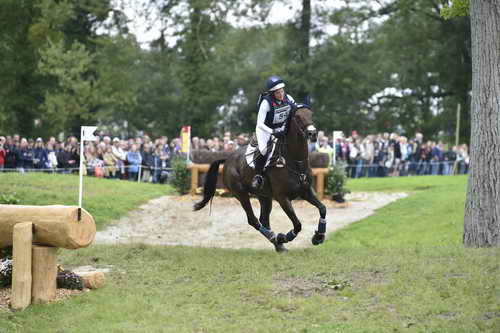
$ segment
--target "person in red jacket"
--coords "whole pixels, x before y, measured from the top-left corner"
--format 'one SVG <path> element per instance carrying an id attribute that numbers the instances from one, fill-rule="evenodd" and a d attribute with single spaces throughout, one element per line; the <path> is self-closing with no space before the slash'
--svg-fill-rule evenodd
<path id="1" fill-rule="evenodd" d="M 4 168 L 6 155 L 6 151 L 4 147 L 6 140 L 4 136 L 0 136 L 0 173 Z"/>

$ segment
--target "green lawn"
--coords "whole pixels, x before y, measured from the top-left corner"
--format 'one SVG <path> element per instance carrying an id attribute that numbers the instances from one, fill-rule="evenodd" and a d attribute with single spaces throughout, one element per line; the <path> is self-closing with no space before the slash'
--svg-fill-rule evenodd
<path id="1" fill-rule="evenodd" d="M 111 180 L 92 177 L 83 177 L 84 191 L 82 206 L 92 214 L 95 219 L 98 229 L 102 228 L 105 224 L 124 215 L 130 210 L 156 197 L 176 193 L 171 187 L 166 185 L 137 183 L 124 180 Z M 21 200 L 20 204 L 29 205 L 50 205 L 54 204 L 73 205 L 78 205 L 79 185 L 79 177 L 75 175 L 68 175 L 37 173 L 0 173 L 0 194 L 13 194 Z"/>
<path id="2" fill-rule="evenodd" d="M 105 287 L 57 304 L 32 306 L 20 313 L 0 312 L 0 332 L 304 332 L 500 332 L 500 249 L 469 249 L 461 246 L 466 177 L 437 177 L 400 178 L 352 180 L 347 186 L 353 191 L 404 191 L 412 193 L 409 197 L 378 210 L 374 215 L 337 232 L 322 246 L 289 252 L 281 255 L 267 250 L 230 250 L 167 246 L 124 245 L 118 246 L 98 246 L 72 251 L 61 251 L 60 259 L 66 267 L 81 265 L 113 266 Z M 165 187 L 99 180 L 89 180 L 89 190 L 94 192 L 85 200 L 92 214 L 100 214 L 103 224 L 115 217 L 101 211 L 105 206 L 98 205 L 111 193 L 121 200 L 128 200 L 131 193 L 140 198 L 164 194 Z M 55 175 L 53 182 L 35 177 L 29 178 L 30 189 L 21 195 L 32 204 L 69 203 L 64 200 L 76 178 Z M 13 179 L 6 192 L 16 192 L 21 196 L 20 186 Z M 48 184 L 57 184 L 59 191 L 51 191 Z M 108 201 L 110 206 L 119 205 L 116 199 Z M 123 214 L 125 208 L 118 208 L 115 216 Z M 3 186 L 8 178 L 1 175 L 0 182 Z M 44 199 L 50 192 L 54 195 L 51 200 Z"/>

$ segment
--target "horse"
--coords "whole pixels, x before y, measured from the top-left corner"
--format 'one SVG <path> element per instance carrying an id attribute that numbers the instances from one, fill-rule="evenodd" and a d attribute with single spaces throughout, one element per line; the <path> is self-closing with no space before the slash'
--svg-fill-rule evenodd
<path id="1" fill-rule="evenodd" d="M 291 201 L 295 199 L 302 198 L 317 208 L 320 216 L 317 229 L 312 238 L 312 245 L 318 245 L 324 242 L 326 229 L 326 208 L 317 197 L 312 186 L 312 172 L 309 162 L 308 141 L 317 142 L 317 131 L 312 120 L 313 114 L 310 107 L 300 104 L 293 108 L 287 121 L 284 134 L 278 138 L 272 138 L 277 143 L 274 150 L 275 162 L 268 165 L 264 172 L 264 186 L 259 190 L 254 189 L 250 184 L 255 173 L 254 169 L 248 165 L 246 157 L 246 149 L 241 148 L 234 152 L 225 160 L 219 160 L 212 162 L 205 177 L 203 196 L 202 200 L 194 204 L 194 211 L 202 209 L 214 196 L 217 182 L 219 166 L 224 163 L 223 176 L 223 183 L 240 203 L 247 215 L 248 224 L 258 231 L 273 244 L 277 252 L 283 252 L 287 250 L 284 244 L 293 241 L 300 232 L 302 227 L 300 222 L 294 211 Z M 269 217 L 271 212 L 273 199 L 277 201 L 293 224 L 293 228 L 286 234 L 280 233 L 276 234 L 271 230 Z M 251 193 L 258 198 L 260 205 L 260 216 L 258 220 L 255 215 L 250 200 Z"/>

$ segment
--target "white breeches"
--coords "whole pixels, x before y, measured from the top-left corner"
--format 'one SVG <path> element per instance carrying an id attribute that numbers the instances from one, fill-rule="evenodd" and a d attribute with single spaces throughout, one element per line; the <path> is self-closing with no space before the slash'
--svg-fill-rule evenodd
<path id="1" fill-rule="evenodd" d="M 264 155 L 267 153 L 267 147 L 271 134 L 259 128 L 256 128 L 256 136 L 258 143 L 258 148 L 261 154 Z"/>

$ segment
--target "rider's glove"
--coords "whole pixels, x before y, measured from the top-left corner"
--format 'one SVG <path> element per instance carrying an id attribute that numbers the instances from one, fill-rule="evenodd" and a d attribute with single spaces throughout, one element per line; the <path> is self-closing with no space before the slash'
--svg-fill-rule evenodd
<path id="1" fill-rule="evenodd" d="M 273 130 L 273 135 L 277 137 L 279 137 L 284 136 L 285 132 L 285 125 L 281 125 L 283 126 L 277 128 Z"/>

